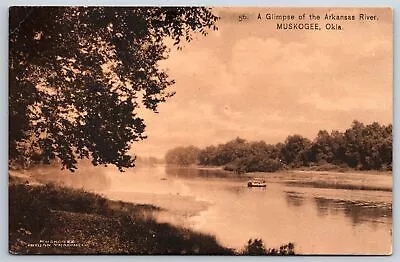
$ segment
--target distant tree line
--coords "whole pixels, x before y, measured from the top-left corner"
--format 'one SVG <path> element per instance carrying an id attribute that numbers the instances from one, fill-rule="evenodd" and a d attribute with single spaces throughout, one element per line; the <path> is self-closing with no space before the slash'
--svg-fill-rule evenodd
<path id="1" fill-rule="evenodd" d="M 170 164 L 174 164 L 186 166 L 188 165 L 197 164 L 198 162 L 198 157 L 201 150 L 198 148 L 194 146 L 189 146 L 185 147 L 177 147 L 168 151 L 165 156 L 165 159 L 166 163 Z"/>
<path id="2" fill-rule="evenodd" d="M 376 122 L 366 125 L 354 119 L 350 128 L 342 132 L 334 130 L 330 132 L 320 129 L 314 141 L 297 134 L 288 136 L 284 143 L 268 144 L 263 141 L 249 142 L 241 138 L 237 138 L 224 144 L 214 145 L 201 149 L 192 146 L 175 148 L 167 152 L 165 159 L 167 164 L 190 165 L 195 164 L 209 166 L 224 166 L 225 169 L 235 171 L 239 173 L 260 171 L 265 172 L 273 172 L 283 169 L 307 167 L 317 167 L 321 166 L 330 167 L 352 168 L 362 170 L 392 170 L 392 124 L 385 126 Z"/>

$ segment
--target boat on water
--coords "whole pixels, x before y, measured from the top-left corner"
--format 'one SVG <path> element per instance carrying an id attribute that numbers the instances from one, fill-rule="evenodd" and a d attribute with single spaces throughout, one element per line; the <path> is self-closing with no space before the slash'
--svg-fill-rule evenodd
<path id="1" fill-rule="evenodd" d="M 253 179 L 249 181 L 247 185 L 249 186 L 247 187 L 266 187 L 266 181 L 261 179 Z"/>

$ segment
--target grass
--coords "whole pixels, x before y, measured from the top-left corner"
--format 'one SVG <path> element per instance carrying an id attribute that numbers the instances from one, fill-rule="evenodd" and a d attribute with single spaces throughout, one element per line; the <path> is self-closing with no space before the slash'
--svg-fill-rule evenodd
<path id="1" fill-rule="evenodd" d="M 119 201 L 109 200 L 100 195 L 81 190 L 58 186 L 54 184 L 38 184 L 30 185 L 28 181 L 10 176 L 9 185 L 9 252 L 13 254 L 98 254 L 165 255 L 169 254 L 178 255 L 294 255 L 294 246 L 290 243 L 277 249 L 266 249 L 260 239 L 254 243 L 250 240 L 243 250 L 236 251 L 219 244 L 214 236 L 196 232 L 186 228 L 177 227 L 166 223 L 159 223 L 151 215 L 161 209 L 152 205 L 141 205 Z"/>
<path id="2" fill-rule="evenodd" d="M 99 195 L 83 191 L 60 187 L 54 185 L 32 186 L 24 184 L 10 184 L 9 189 L 9 215 L 10 219 L 9 230 L 9 249 L 12 254 L 146 254 L 203 254 L 226 255 L 233 254 L 233 251 L 220 245 L 213 236 L 194 232 L 187 229 L 175 227 L 169 224 L 156 222 L 149 214 L 159 208 L 149 205 L 139 205 L 106 199 Z"/>

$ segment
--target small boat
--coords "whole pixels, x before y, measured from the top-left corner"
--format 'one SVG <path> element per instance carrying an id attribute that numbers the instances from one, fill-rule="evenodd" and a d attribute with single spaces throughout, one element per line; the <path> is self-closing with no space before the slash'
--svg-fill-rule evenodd
<path id="1" fill-rule="evenodd" d="M 247 185 L 249 186 L 247 187 L 266 187 L 266 182 L 265 180 L 257 179 L 252 179 L 254 180 L 250 180 Z"/>

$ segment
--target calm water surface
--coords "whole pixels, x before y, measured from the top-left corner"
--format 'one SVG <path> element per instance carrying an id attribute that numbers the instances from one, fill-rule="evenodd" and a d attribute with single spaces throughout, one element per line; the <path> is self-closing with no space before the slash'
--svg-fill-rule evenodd
<path id="1" fill-rule="evenodd" d="M 283 173 L 265 174 L 256 174 L 267 179 L 267 188 L 247 188 L 247 178 L 241 178 L 220 170 L 204 170 L 185 168 L 167 168 L 163 166 L 145 168 L 138 168 L 123 175 L 115 174 L 111 171 L 107 174 L 111 179 L 111 185 L 105 193 L 109 198 L 135 202 L 153 204 L 164 208 L 156 216 L 159 221 L 188 227 L 194 230 L 215 235 L 218 241 L 226 246 L 238 249 L 242 248 L 249 238 L 262 238 L 268 247 L 275 247 L 288 242 L 294 242 L 297 253 L 310 254 L 387 254 L 391 252 L 391 239 L 392 219 L 391 204 L 392 200 L 391 183 L 391 175 L 345 174 L 334 175 L 302 172 L 298 174 Z"/>

